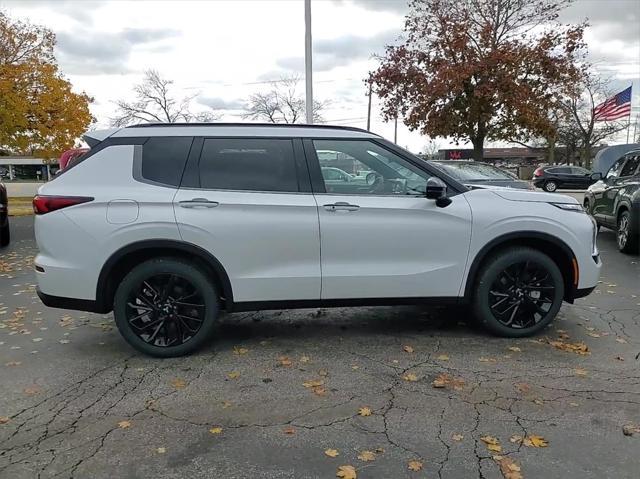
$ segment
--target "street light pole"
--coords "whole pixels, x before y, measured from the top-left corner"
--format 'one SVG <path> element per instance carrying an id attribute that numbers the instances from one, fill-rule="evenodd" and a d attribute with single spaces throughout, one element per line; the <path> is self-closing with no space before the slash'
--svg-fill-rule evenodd
<path id="1" fill-rule="evenodd" d="M 306 120 L 307 124 L 313 124 L 313 97 L 312 74 L 312 45 L 311 22 L 311 0 L 305 0 L 305 80 L 306 102 Z"/>

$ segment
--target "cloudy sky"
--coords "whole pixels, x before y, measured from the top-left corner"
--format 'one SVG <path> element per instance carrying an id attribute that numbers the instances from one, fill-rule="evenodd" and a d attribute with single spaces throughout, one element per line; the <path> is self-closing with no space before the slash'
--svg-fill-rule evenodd
<path id="1" fill-rule="evenodd" d="M 62 70 L 78 90 L 83 90 L 95 98 L 92 110 L 98 121 L 97 127 L 107 127 L 114 110 L 114 100 L 129 97 L 132 85 L 139 81 L 145 69 L 154 68 L 173 81 L 187 94 L 198 93 L 198 109 L 215 108 L 225 121 L 241 121 L 242 109 L 249 95 L 268 87 L 267 82 L 292 74 L 302 74 L 304 67 L 304 9 L 302 0 L 207 0 L 194 1 L 110 0 L 0 0 L 0 6 L 13 16 L 46 26 L 56 33 L 58 41 L 56 52 Z M 375 64 L 371 54 L 384 52 L 384 45 L 394 42 L 401 33 L 406 7 L 406 0 L 312 0 L 314 56 L 314 93 L 317 99 L 330 102 L 324 116 L 328 123 L 365 127 L 367 102 L 363 80 Z M 591 25 L 586 34 L 591 57 L 600 72 L 614 79 L 614 87 L 622 89 L 634 83 L 634 115 L 640 111 L 640 0 L 578 0 L 563 15 L 563 22 L 578 22 L 588 19 Z M 399 126 L 398 143 L 419 152 L 429 139 Z M 381 122 L 374 102 L 372 130 L 388 138 L 393 139 L 393 125 Z M 440 140 L 441 147 L 449 142 Z"/>

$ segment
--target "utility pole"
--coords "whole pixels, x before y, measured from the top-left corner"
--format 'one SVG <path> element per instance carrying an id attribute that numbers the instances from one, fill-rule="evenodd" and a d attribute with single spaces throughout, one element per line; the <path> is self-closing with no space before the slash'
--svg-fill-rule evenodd
<path id="1" fill-rule="evenodd" d="M 397 144 L 397 140 L 398 124 L 398 116 L 397 111 L 395 116 L 394 123 L 394 143 Z"/>
<path id="2" fill-rule="evenodd" d="M 306 118 L 307 124 L 313 124 L 313 98 L 312 75 L 312 43 L 311 20 L 311 0 L 305 0 L 305 80 L 306 102 Z"/>
<path id="3" fill-rule="evenodd" d="M 372 83 L 373 82 L 369 81 L 368 100 L 367 122 L 367 126 L 366 128 L 369 132 L 370 130 L 371 118 L 372 96 Z"/>

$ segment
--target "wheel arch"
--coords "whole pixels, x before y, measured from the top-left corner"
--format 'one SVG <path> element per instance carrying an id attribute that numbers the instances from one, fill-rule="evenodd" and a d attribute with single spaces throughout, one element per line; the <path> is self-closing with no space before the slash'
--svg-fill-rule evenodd
<path id="1" fill-rule="evenodd" d="M 513 246 L 526 246 L 540 251 L 548 255 L 558 266 L 563 276 L 565 289 L 564 300 L 573 303 L 578 284 L 579 275 L 578 264 L 572 250 L 565 242 L 554 236 L 546 233 L 535 231 L 522 231 L 505 234 L 495 238 L 484 246 L 476 255 L 471 263 L 465 284 L 464 296 L 465 302 L 470 302 L 473 290 L 473 286 L 480 270 L 485 261 L 494 253 L 501 249 Z"/>
<path id="2" fill-rule="evenodd" d="M 114 296 L 118 284 L 132 268 L 149 259 L 160 257 L 175 257 L 198 262 L 198 266 L 204 267 L 221 294 L 223 309 L 231 310 L 233 303 L 233 292 L 229 277 L 224 267 L 217 258 L 202 248 L 187 242 L 172 240 L 157 239 L 136 242 L 128 245 L 114 252 L 103 265 L 98 279 L 96 291 L 96 301 L 98 311 L 104 313 L 112 310 Z"/>

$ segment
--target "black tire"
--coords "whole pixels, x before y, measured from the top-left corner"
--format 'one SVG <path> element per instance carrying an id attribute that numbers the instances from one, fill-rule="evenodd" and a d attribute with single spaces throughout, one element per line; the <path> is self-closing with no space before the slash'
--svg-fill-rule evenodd
<path id="1" fill-rule="evenodd" d="M 8 217 L 4 226 L 0 227 L 0 247 L 5 247 L 9 245 L 10 241 L 10 231 L 9 222 Z"/>
<path id="2" fill-rule="evenodd" d="M 564 295 L 564 280 L 559 268 L 553 260 L 540 251 L 526 247 L 513 247 L 493 255 L 484 262 L 477 277 L 473 302 L 474 315 L 484 327 L 497 336 L 516 338 L 530 336 L 544 329 L 556 316 L 562 304 Z M 520 286 L 508 287 L 510 277 L 514 279 L 514 284 L 519 282 Z M 519 281 L 515 281 L 517 275 Z"/>
<path id="3" fill-rule="evenodd" d="M 137 350 L 148 355 L 158 357 L 176 357 L 192 353 L 208 342 L 213 332 L 219 312 L 219 296 L 215 286 L 205 272 L 191 263 L 177 258 L 159 258 L 144 262 L 132 269 L 125 277 L 117 288 L 114 299 L 114 314 L 117 327 L 126 341 Z"/>
<path id="4" fill-rule="evenodd" d="M 632 218 L 631 213 L 627 210 L 626 210 L 619 214 L 617 223 L 616 234 L 617 246 L 620 251 L 626 254 L 634 254 L 638 252 L 640 244 L 640 234 L 634 233 L 635 229 L 632 223 Z"/>
<path id="5" fill-rule="evenodd" d="M 543 188 L 545 191 L 550 192 L 554 192 L 557 190 L 558 186 L 556 182 L 554 181 L 548 181 L 544 183 Z"/>

